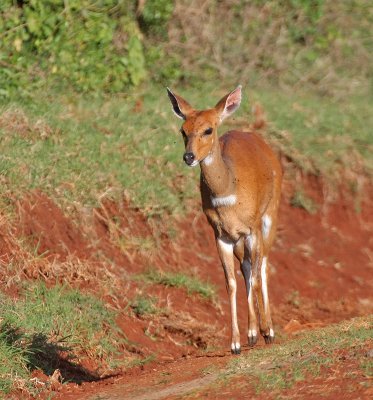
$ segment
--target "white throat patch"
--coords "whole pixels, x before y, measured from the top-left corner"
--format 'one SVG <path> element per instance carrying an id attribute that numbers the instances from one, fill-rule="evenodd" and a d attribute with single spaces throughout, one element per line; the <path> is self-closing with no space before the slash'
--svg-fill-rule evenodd
<path id="1" fill-rule="evenodd" d="M 236 195 L 232 194 L 232 195 L 221 197 L 211 197 L 212 204 L 214 207 L 225 206 L 232 206 L 236 204 L 237 199 Z"/>
<path id="2" fill-rule="evenodd" d="M 210 154 L 208 155 L 203 159 L 203 163 L 208 166 L 209 164 L 210 166 L 213 161 L 213 156 Z"/>

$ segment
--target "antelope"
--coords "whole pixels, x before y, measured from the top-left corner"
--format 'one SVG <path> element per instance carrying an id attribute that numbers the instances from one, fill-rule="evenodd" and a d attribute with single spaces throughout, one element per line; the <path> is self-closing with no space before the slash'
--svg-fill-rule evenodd
<path id="1" fill-rule="evenodd" d="M 248 132 L 237 130 L 229 131 L 219 138 L 217 128 L 223 121 L 237 110 L 241 102 L 241 85 L 225 96 L 212 108 L 204 110 L 196 110 L 185 100 L 167 88 L 167 92 L 175 114 L 184 121 L 180 130 L 185 144 L 183 159 L 189 167 L 200 166 L 200 188 L 203 210 L 214 232 L 218 252 L 224 271 L 230 306 L 231 322 L 231 354 L 240 354 L 241 350 L 236 301 L 237 285 L 234 266 L 234 256 L 238 259 L 245 282 L 248 304 L 248 342 L 251 347 L 256 344 L 258 337 L 258 324 L 260 333 L 267 344 L 274 342 L 274 332 L 271 318 L 267 284 L 268 255 L 275 236 L 281 188 L 282 170 L 279 160 L 271 149 L 258 134 L 253 131 Z M 258 309 L 259 323 L 256 313 L 256 304 Z"/>

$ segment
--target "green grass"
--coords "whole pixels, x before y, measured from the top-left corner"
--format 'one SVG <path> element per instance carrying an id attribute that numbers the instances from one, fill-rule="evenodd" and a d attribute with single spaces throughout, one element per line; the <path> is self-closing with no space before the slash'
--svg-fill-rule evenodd
<path id="1" fill-rule="evenodd" d="M 137 278 L 146 282 L 164 285 L 164 286 L 171 287 L 183 288 L 187 290 L 188 294 L 198 294 L 204 298 L 209 300 L 213 300 L 216 294 L 216 290 L 213 285 L 208 282 L 205 282 L 195 276 L 187 275 L 183 273 L 179 272 L 167 272 L 159 271 L 155 269 L 149 269 L 146 273 L 137 276 Z"/>
<path id="2" fill-rule="evenodd" d="M 130 306 L 134 313 L 138 316 L 148 315 L 155 314 L 159 311 L 156 306 L 156 300 L 155 298 L 151 296 L 142 295 L 138 295 L 131 301 Z"/>
<path id="3" fill-rule="evenodd" d="M 29 376 L 29 359 L 30 353 L 20 344 L 18 345 L 10 342 L 9 334 L 9 330 L 3 328 L 2 326 L 0 334 L 0 393 L 7 393 L 17 384 L 16 379 L 26 381 Z"/>
<path id="4" fill-rule="evenodd" d="M 195 179 L 183 179 L 183 174 L 191 173 L 182 165 L 182 144 L 177 135 L 177 126 L 172 116 L 164 88 L 157 87 L 150 93 L 133 94 L 124 98 L 113 98 L 90 99 L 75 96 L 39 97 L 31 104 L 7 104 L 2 107 L 3 121 L 0 125 L 0 129 L 12 116 L 10 111 L 14 110 L 26 114 L 26 128 L 15 132 L 10 128 L 2 128 L 0 171 L 8 187 L 13 191 L 22 191 L 38 187 L 60 201 L 78 201 L 84 204 L 95 205 L 102 196 L 117 196 L 126 191 L 130 196 L 134 204 L 141 206 L 149 213 L 161 213 L 165 210 L 181 210 L 183 194 L 179 193 L 179 185 L 181 184 L 186 197 L 194 197 L 196 192 L 190 189 L 197 184 Z M 35 134 L 38 120 L 50 127 L 48 135 Z M 137 100 L 143 102 L 143 109 L 139 114 L 133 111 Z M 177 185 L 172 182 L 178 178 Z M 179 168 L 180 172 L 174 174 Z"/>
<path id="5" fill-rule="evenodd" d="M 148 356 L 143 358 L 139 358 L 132 361 L 127 365 L 131 368 L 134 367 L 142 367 L 145 365 L 150 363 L 156 359 L 156 355 L 154 354 L 152 354 Z"/>
<path id="6" fill-rule="evenodd" d="M 239 375 L 246 377 L 255 386 L 257 393 L 266 390 L 279 390 L 291 387 L 297 382 L 305 379 L 309 376 L 318 376 L 321 366 L 332 365 L 339 355 L 338 350 L 349 349 L 356 355 L 358 351 L 362 352 L 367 349 L 367 344 L 371 339 L 373 324 L 373 315 L 354 319 L 324 328 L 303 333 L 296 339 L 288 341 L 280 345 L 276 345 L 263 349 L 254 349 L 242 356 L 233 360 L 230 364 L 228 370 L 222 375 L 225 379 Z M 366 368 L 365 363 L 362 368 Z"/>
<path id="7" fill-rule="evenodd" d="M 49 376 L 57 368 L 61 368 L 62 376 L 66 371 L 62 369 L 68 365 L 79 371 L 79 357 L 87 355 L 108 365 L 119 353 L 119 346 L 123 344 L 125 339 L 115 324 L 115 313 L 107 309 L 103 303 L 94 297 L 66 287 L 58 285 L 48 288 L 42 283 L 36 283 L 26 288 L 20 299 L 11 299 L 4 295 L 0 296 L 0 313 L 1 317 L 0 334 L 0 391 L 8 392 L 22 382 L 31 389 L 30 372 L 35 369 L 40 369 Z M 86 374 L 88 379 L 94 379 L 88 372 L 81 369 L 81 375 Z M 64 353 L 67 361 L 61 365 L 61 352 Z"/>

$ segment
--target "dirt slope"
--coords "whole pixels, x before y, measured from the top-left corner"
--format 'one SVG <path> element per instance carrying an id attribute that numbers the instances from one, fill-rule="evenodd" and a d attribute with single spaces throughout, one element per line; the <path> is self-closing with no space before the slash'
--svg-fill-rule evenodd
<path id="1" fill-rule="evenodd" d="M 138 317 L 121 312 L 116 322 L 135 347 L 123 349 L 123 357 L 155 355 L 155 360 L 140 368 L 116 371 L 120 374 L 114 378 L 100 379 L 96 382 L 58 386 L 59 393 L 56 398 L 64 399 L 91 398 L 103 388 L 122 382 L 116 398 L 139 398 L 130 394 L 134 387 L 145 386 L 152 388 L 160 373 L 164 373 L 166 385 L 172 383 L 182 385 L 151 398 L 170 398 L 188 391 L 193 385 L 200 386 L 214 378 L 209 375 L 201 380 L 200 370 L 212 365 L 225 365 L 229 358 L 229 313 L 224 278 L 217 255 L 211 231 L 203 215 L 197 208 L 184 220 L 177 222 L 175 234 L 161 229 L 161 224 L 148 221 L 140 212 L 125 201 L 118 204 L 107 200 L 91 213 L 81 208 L 76 210 L 74 219 L 64 214 L 51 199 L 39 192 L 33 192 L 18 202 L 18 219 L 15 229 L 0 231 L 0 247 L 3 252 L 3 259 L 17 256 L 12 239 L 26 236 L 31 244 L 43 257 L 34 262 L 27 263 L 27 268 L 17 273 L 30 280 L 40 276 L 52 283 L 56 281 L 68 281 L 74 286 L 93 291 L 119 310 L 124 310 L 132 296 L 143 290 L 157 297 L 159 306 L 169 309 L 168 315 L 153 317 Z M 372 189 L 367 189 L 358 214 L 353 207 L 354 199 L 342 192 L 334 202 L 325 202 L 322 185 L 315 179 L 308 179 L 304 181 L 308 196 L 318 205 L 318 212 L 313 215 L 302 209 L 290 206 L 290 199 L 294 190 L 290 182 L 285 183 L 277 241 L 270 256 L 270 298 L 277 337 L 280 342 L 300 330 L 323 326 L 344 319 L 372 312 L 373 266 L 373 206 L 371 200 Z M 151 265 L 164 270 L 192 272 L 216 285 L 218 289 L 218 304 L 214 304 L 180 289 L 154 285 L 144 288 L 131 279 L 132 275 L 146 270 Z M 247 313 L 243 279 L 239 277 L 238 298 L 239 321 L 243 344 L 245 340 Z M 98 373 L 99 366 L 86 359 L 82 365 L 104 378 L 106 373 Z M 7 283 L 7 290 L 13 291 L 9 271 L 3 271 L 2 281 Z M 220 398 L 216 393 L 211 398 Z M 238 265 L 237 274 L 241 276 Z"/>

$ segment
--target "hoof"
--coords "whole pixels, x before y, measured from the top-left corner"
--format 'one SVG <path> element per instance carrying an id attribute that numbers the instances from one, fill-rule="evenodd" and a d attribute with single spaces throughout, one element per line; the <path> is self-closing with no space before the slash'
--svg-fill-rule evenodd
<path id="1" fill-rule="evenodd" d="M 257 342 L 257 338 L 258 340 L 257 334 L 255 330 L 249 330 L 248 335 L 248 342 L 249 346 L 254 346 Z"/>
<path id="2" fill-rule="evenodd" d="M 263 335 L 266 344 L 270 344 L 274 343 L 275 339 L 275 337 L 274 336 L 266 335 L 264 337 Z"/>
<path id="3" fill-rule="evenodd" d="M 275 339 L 275 337 L 273 329 L 270 329 L 269 332 L 269 334 L 263 334 L 263 338 L 264 338 L 266 344 L 270 344 L 274 343 Z"/>
<path id="4" fill-rule="evenodd" d="M 241 352 L 241 348 L 239 343 L 232 343 L 231 348 L 231 353 L 235 355 L 239 355 Z"/>

